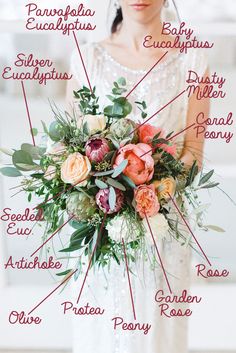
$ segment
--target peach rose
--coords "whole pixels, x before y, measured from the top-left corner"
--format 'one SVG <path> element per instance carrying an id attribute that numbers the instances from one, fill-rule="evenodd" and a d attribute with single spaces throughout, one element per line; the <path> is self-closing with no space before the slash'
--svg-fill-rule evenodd
<path id="1" fill-rule="evenodd" d="M 151 180 L 153 176 L 154 172 L 154 161 L 152 157 L 152 151 L 150 151 L 150 146 L 142 143 L 138 143 L 137 145 L 129 144 L 119 149 L 118 154 L 115 160 L 113 167 L 117 167 L 123 160 L 128 159 L 128 166 L 124 169 L 123 173 L 127 176 L 137 185 L 143 184 Z"/>
<path id="2" fill-rule="evenodd" d="M 155 192 L 155 189 L 153 184 L 149 185 L 140 185 L 134 192 L 134 197 L 136 204 L 136 209 L 139 214 L 141 218 L 145 218 L 145 214 L 147 217 L 151 217 L 155 215 L 159 212 L 160 206 L 157 196 Z"/>
<path id="3" fill-rule="evenodd" d="M 146 124 L 145 122 L 145 124 L 140 126 L 138 130 L 139 140 L 139 141 L 147 144 L 151 144 L 152 143 L 152 139 L 159 133 L 160 133 L 160 136 L 158 137 L 162 138 L 163 136 L 163 132 L 161 128 L 158 128 L 150 124 Z"/>
<path id="4" fill-rule="evenodd" d="M 170 198 L 169 193 L 172 197 L 174 195 L 176 187 L 176 183 L 174 179 L 175 178 L 169 177 L 168 178 L 164 178 L 159 181 L 155 181 L 151 184 L 153 184 L 159 199 L 169 200 Z"/>
<path id="5" fill-rule="evenodd" d="M 91 165 L 89 159 L 78 152 L 69 155 L 65 161 L 63 163 L 61 167 L 61 179 L 66 183 L 79 186 L 85 186 L 87 183 L 87 179 L 91 170 Z"/>
<path id="6" fill-rule="evenodd" d="M 87 124 L 87 126 L 90 134 L 94 134 L 98 132 L 99 131 L 103 131 L 106 127 L 106 117 L 103 115 L 94 115 L 88 114 L 83 117 L 79 118 L 77 122 L 77 126 L 78 128 L 82 128 L 82 124 L 88 123 Z"/>

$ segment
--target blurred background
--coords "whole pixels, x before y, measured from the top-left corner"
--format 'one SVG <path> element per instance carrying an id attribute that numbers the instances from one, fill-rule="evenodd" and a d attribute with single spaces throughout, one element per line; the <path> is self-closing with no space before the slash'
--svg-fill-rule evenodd
<path id="1" fill-rule="evenodd" d="M 29 240 L 22 236 L 6 236 L 6 224 L 1 221 L 0 228 L 1 233 L 0 240 L 0 352 L 26 351 L 47 353 L 47 351 L 70 352 L 72 341 L 71 324 L 69 318 L 62 315 L 59 306 L 67 292 L 63 292 L 60 296 L 56 294 L 39 309 L 40 316 L 44 318 L 43 324 L 37 327 L 21 327 L 7 324 L 10 310 L 27 310 L 32 307 L 55 287 L 55 279 L 50 273 L 41 271 L 28 271 L 4 270 L 4 264 L 11 254 L 14 258 L 28 257 L 40 242 L 42 230 L 36 227 Z M 215 268 L 230 270 L 230 277 L 226 279 L 210 280 L 197 279 L 193 267 L 202 261 L 194 255 L 192 267 L 192 292 L 203 297 L 202 305 L 195 309 L 190 321 L 189 339 L 191 352 L 216 352 L 221 353 L 236 352 L 236 337 L 235 333 L 236 321 L 236 259 L 235 255 L 236 245 L 236 225 L 235 221 L 236 209 L 228 198 L 218 190 L 210 194 L 204 193 L 202 202 L 213 203 L 208 212 L 208 224 L 216 224 L 224 229 L 225 233 L 210 232 L 197 234 L 199 240 L 209 256 Z M 211 72 L 226 77 L 225 89 L 228 94 L 224 100 L 213 100 L 211 108 L 211 117 L 226 117 L 230 111 L 236 114 L 235 86 L 236 82 L 236 0 L 176 0 L 179 10 L 181 19 L 194 29 L 199 37 L 216 43 L 212 50 L 208 51 Z M 40 58 L 50 58 L 55 64 L 58 71 L 64 72 L 69 70 L 70 55 L 75 46 L 73 36 L 63 36 L 59 33 L 25 31 L 24 19 L 26 13 L 24 5 L 29 2 L 22 0 L 0 0 L 0 65 L 1 73 L 5 66 L 10 66 L 18 53 L 33 54 Z M 20 81 L 4 80 L 0 80 L 0 146 L 18 148 L 21 141 L 31 141 Z M 205 150 L 205 169 L 214 168 L 223 189 L 236 201 L 236 140 L 235 135 L 228 145 L 222 140 L 206 141 Z M 42 131 L 41 120 L 47 123 L 52 119 L 48 99 L 53 100 L 62 108 L 65 103 L 65 81 L 49 83 L 45 86 L 28 80 L 25 85 L 33 126 Z M 76 34 L 81 43 L 102 40 L 109 32 L 109 27 L 114 11 L 108 15 L 109 0 L 86 0 L 85 4 L 96 10 L 96 31 Z M 11 197 L 14 192 L 8 190 L 16 185 L 17 181 L 1 177 L 0 196 L 0 213 L 7 206 L 15 213 L 21 213 L 28 206 L 21 194 Z M 69 2 L 71 6 L 79 6 L 77 1 L 57 0 L 51 7 L 65 7 Z M 174 19 L 174 11 L 172 6 L 166 10 L 166 18 Z M 35 1 L 40 7 L 49 7 L 48 1 Z M 7 158 L 0 154 L 0 164 L 7 163 Z M 231 129 L 235 133 L 235 121 Z M 40 134 L 35 138 L 39 144 Z M 226 132 L 227 127 L 223 127 Z"/>

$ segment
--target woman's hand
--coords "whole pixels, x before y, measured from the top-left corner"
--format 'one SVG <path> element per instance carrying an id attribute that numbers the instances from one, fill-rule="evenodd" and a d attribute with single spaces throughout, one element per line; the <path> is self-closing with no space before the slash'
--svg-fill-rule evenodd
<path id="1" fill-rule="evenodd" d="M 180 159 L 187 167 L 191 167 L 195 159 L 198 163 L 199 170 L 202 168 L 203 156 L 204 140 L 204 136 L 196 138 L 196 132 L 193 127 L 186 132 L 184 145 L 183 152 Z M 187 117 L 186 126 L 190 126 L 191 124 L 196 123 L 196 118 L 201 111 L 207 117 L 209 116 L 210 106 L 210 99 L 206 98 L 198 101 L 194 93 L 189 99 L 189 103 Z M 208 69 L 203 77 L 209 76 L 209 72 Z M 200 84 L 200 88 L 204 88 L 204 84 Z"/>

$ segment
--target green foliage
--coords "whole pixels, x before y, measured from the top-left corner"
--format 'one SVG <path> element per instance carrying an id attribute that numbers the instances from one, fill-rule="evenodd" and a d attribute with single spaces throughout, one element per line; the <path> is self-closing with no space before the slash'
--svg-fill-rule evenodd
<path id="1" fill-rule="evenodd" d="M 105 115 L 110 118 L 114 118 L 118 119 L 123 118 L 130 114 L 132 110 L 132 105 L 131 105 L 126 97 L 122 97 L 122 93 L 123 94 L 127 91 L 125 87 L 126 85 L 126 81 L 124 78 L 120 78 L 115 82 L 113 83 L 112 94 L 114 95 L 108 95 L 107 98 L 114 104 L 110 105 L 109 105 L 104 108 L 104 115 Z"/>
<path id="2" fill-rule="evenodd" d="M 147 113 L 146 112 L 147 106 L 145 101 L 140 102 L 138 101 L 134 102 L 137 104 L 138 108 L 141 112 L 141 116 L 144 120 L 147 116 Z"/>
<path id="3" fill-rule="evenodd" d="M 16 151 L 13 153 L 12 160 L 13 164 L 18 170 L 23 171 L 41 170 L 40 166 L 35 163 L 34 162 L 32 157 L 30 153 L 23 150 L 19 150 L 21 151 Z"/>
<path id="4" fill-rule="evenodd" d="M 17 168 L 11 167 L 2 167 L 4 168 L 0 168 L 0 171 L 2 175 L 9 177 L 17 177 L 22 176 L 22 174 Z"/>
<path id="5" fill-rule="evenodd" d="M 112 178 L 115 178 L 119 176 L 124 170 L 127 166 L 128 164 L 128 160 L 123 160 L 114 170 L 113 175 L 112 173 Z"/>
<path id="6" fill-rule="evenodd" d="M 75 98 L 79 100 L 79 104 L 78 102 L 79 108 L 80 110 L 83 115 L 90 114 L 95 115 L 99 114 L 99 106 L 98 102 L 99 98 L 95 96 L 95 86 L 92 91 L 91 93 L 90 89 L 84 86 L 81 89 L 77 91 L 73 91 L 74 95 Z"/>

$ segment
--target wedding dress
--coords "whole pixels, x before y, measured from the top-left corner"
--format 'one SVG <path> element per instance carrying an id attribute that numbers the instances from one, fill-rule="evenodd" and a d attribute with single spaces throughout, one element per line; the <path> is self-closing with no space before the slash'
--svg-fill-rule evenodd
<path id="1" fill-rule="evenodd" d="M 151 329 L 146 335 L 141 331 L 134 331 L 122 330 L 121 324 L 114 330 L 114 317 L 121 317 L 125 323 L 135 323 L 129 286 L 125 264 L 118 265 L 114 262 L 109 270 L 90 270 L 84 286 L 78 307 L 88 304 L 93 307 L 99 307 L 105 310 L 104 315 L 100 316 L 74 316 L 74 332 L 73 353 L 187 353 L 187 338 L 188 334 L 186 317 L 168 318 L 160 315 L 159 303 L 155 302 L 155 295 L 158 290 L 163 290 L 164 295 L 170 295 L 161 266 L 157 266 L 154 270 L 150 267 L 150 262 L 142 262 L 132 266 L 130 277 L 136 315 L 136 322 L 143 324 L 151 324 Z M 200 50 L 190 50 L 188 54 L 170 51 L 166 56 L 133 91 L 129 98 L 132 103 L 136 101 L 146 101 L 148 118 L 187 88 L 186 79 L 189 69 L 197 72 L 200 76 L 205 73 L 207 65 L 205 54 Z M 108 103 L 106 95 L 110 93 L 114 82 L 120 77 L 126 78 L 128 92 L 139 82 L 146 72 L 141 70 L 132 70 L 121 65 L 99 44 L 88 44 L 82 47 L 82 54 L 92 86 L 96 86 L 96 93 L 100 98 L 99 103 L 103 105 Z M 173 293 L 180 296 L 183 290 L 189 290 L 190 254 L 189 247 L 182 246 L 172 238 L 158 240 L 157 244 Z M 186 119 L 188 108 L 188 97 L 186 92 L 148 122 L 162 128 L 168 133 L 173 131 L 177 133 L 186 128 Z M 71 71 L 78 84 L 78 89 L 87 82 L 78 52 L 72 54 Z M 75 304 L 82 285 L 87 266 L 86 262 L 83 267 L 83 272 L 76 281 L 72 280 L 72 295 Z M 129 117 L 136 122 L 140 120 L 140 113 L 138 109 L 134 109 Z M 177 137 L 179 155 L 182 149 L 184 138 L 184 132 Z M 171 306 L 181 307 L 180 303 Z"/>

